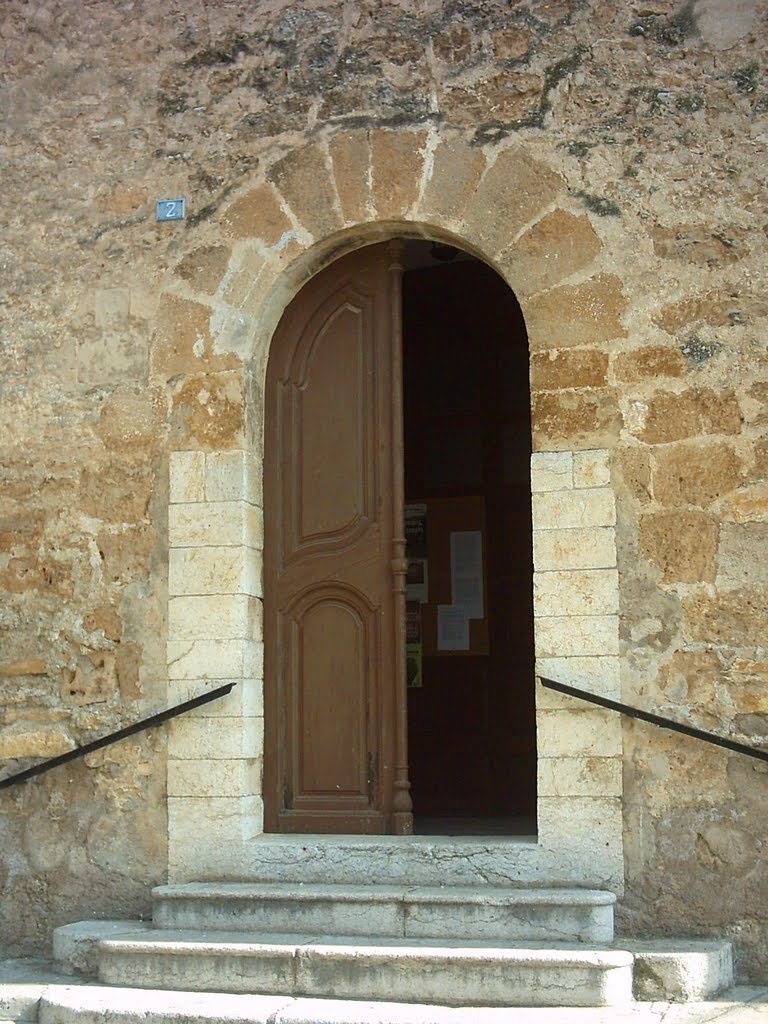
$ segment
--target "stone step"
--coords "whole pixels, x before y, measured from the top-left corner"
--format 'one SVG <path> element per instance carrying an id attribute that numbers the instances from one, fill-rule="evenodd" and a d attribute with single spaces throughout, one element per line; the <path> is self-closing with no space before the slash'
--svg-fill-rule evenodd
<path id="1" fill-rule="evenodd" d="M 107 984 L 143 988 L 383 1001 L 394 998 L 403 1003 L 432 1003 L 457 1006 L 621 1006 L 631 1001 L 633 956 L 630 952 L 561 945 L 529 944 L 523 947 L 418 939 L 269 935 L 159 931 L 150 939 L 145 931 L 99 942 L 99 978 Z"/>
<path id="2" fill-rule="evenodd" d="M 84 989 L 73 988 L 46 992 L 40 1003 L 39 1024 L 204 1024 L 663 1024 L 703 1024 L 708 1021 L 756 1024 L 764 1022 L 768 989 L 739 989 L 729 993 L 716 1003 L 676 1004 L 631 1004 L 624 1008 L 571 1008 L 564 1014 L 560 1008 L 452 1008 L 436 1005 L 418 1005 L 389 1002 L 370 1003 L 328 999 L 292 999 L 264 996 L 171 992 L 95 987 Z"/>
<path id="3" fill-rule="evenodd" d="M 614 894 L 600 890 L 453 886 L 432 887 L 319 885 L 315 884 L 192 883 L 157 887 L 153 892 L 153 921 L 158 928 L 286 933 L 309 933 L 416 938 L 459 938 L 472 940 L 589 942 L 595 944 L 612 943 Z"/>
<path id="4" fill-rule="evenodd" d="M 359 885 L 362 878 L 366 884 L 394 884 L 406 886 L 475 885 L 505 886 L 536 885 L 573 886 L 573 877 L 568 862 L 556 857 L 544 866 L 536 837 L 376 836 L 262 834 L 251 843 L 252 857 L 247 870 L 247 880 L 260 883 L 331 884 Z M 578 882 L 593 888 L 600 888 L 602 879 Z M 542 877 L 542 865 L 547 873 Z"/>

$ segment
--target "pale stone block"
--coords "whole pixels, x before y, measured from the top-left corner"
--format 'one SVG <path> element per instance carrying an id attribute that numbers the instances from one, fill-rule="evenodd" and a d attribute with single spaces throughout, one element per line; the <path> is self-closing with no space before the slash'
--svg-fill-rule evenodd
<path id="1" fill-rule="evenodd" d="M 234 688 L 229 693 L 203 705 L 185 712 L 185 716 L 199 718 L 220 718 L 261 717 L 263 713 L 263 684 L 261 679 L 243 678 L 235 680 L 221 679 L 178 680 L 169 682 L 169 700 L 173 705 L 187 701 L 214 690 L 228 683 L 235 683 Z"/>
<path id="2" fill-rule="evenodd" d="M 539 571 L 547 571 L 567 569 L 612 568 L 617 565 L 615 530 L 611 527 L 586 527 L 573 529 L 535 530 L 533 536 L 534 566 Z"/>
<path id="3" fill-rule="evenodd" d="M 533 493 L 555 491 L 573 488 L 573 453 L 566 451 L 561 452 L 538 452 L 531 455 L 531 488 Z"/>
<path id="4" fill-rule="evenodd" d="M 582 689 L 593 694 L 615 700 L 621 700 L 620 659 L 614 656 L 570 657 L 538 658 L 536 665 L 537 675 L 567 685 Z M 567 709 L 572 710 L 589 706 L 575 698 L 538 686 L 536 694 L 537 708 Z"/>
<path id="5" fill-rule="evenodd" d="M 262 596 L 261 575 L 261 552 L 246 547 L 204 547 L 200 548 L 172 548 L 169 552 L 169 594 L 174 595 L 205 595 L 242 593 L 258 597 Z"/>
<path id="6" fill-rule="evenodd" d="M 262 604 L 258 599 L 242 594 L 232 595 L 188 596 L 170 597 L 168 607 L 168 635 L 170 640 L 199 639 L 223 639 L 232 638 L 261 639 Z"/>
<path id="7" fill-rule="evenodd" d="M 617 615 L 595 616 L 558 616 L 537 618 L 534 622 L 536 654 L 539 658 L 552 657 L 564 658 L 593 655 L 617 655 L 619 651 L 619 621 Z"/>
<path id="8" fill-rule="evenodd" d="M 206 497 L 208 501 L 226 501 L 243 500 L 253 504 L 260 504 L 260 486 L 255 461 L 249 453 L 242 451 L 209 452 L 206 457 L 205 478 Z"/>
<path id="9" fill-rule="evenodd" d="M 237 501 L 188 503 L 171 505 L 169 509 L 169 543 L 171 547 L 193 547 L 242 545 L 258 548 L 262 548 L 262 518 L 260 510 L 247 502 Z"/>
<path id="10" fill-rule="evenodd" d="M 540 493 L 532 495 L 533 527 L 539 530 L 614 526 L 616 522 L 615 500 L 613 491 L 608 488 L 586 488 L 578 490 Z"/>
<path id="11" fill-rule="evenodd" d="M 260 797 L 168 797 L 168 824 L 169 882 L 198 881 L 204 879 L 235 879 L 245 877 L 252 864 L 253 840 L 263 833 L 263 801 Z"/>
<path id="12" fill-rule="evenodd" d="M 246 645 L 251 642 L 241 639 L 216 639 L 214 640 L 174 640 L 167 643 L 168 676 L 170 680 L 191 679 L 224 679 L 239 678 L 246 674 L 244 663 Z"/>
<path id="13" fill-rule="evenodd" d="M 248 679 L 254 679 L 261 680 L 264 676 L 264 646 L 263 642 L 251 641 L 247 641 L 244 648 L 244 668 L 243 675 Z"/>
<path id="14" fill-rule="evenodd" d="M 220 797 L 237 797 L 261 794 L 261 775 L 262 763 L 260 757 L 250 759 L 206 759 L 168 760 L 167 788 L 169 796 Z"/>
<path id="15" fill-rule="evenodd" d="M 171 451 L 169 455 L 170 503 L 190 503 L 201 502 L 205 500 L 205 453 L 194 451 Z"/>
<path id="16" fill-rule="evenodd" d="M 555 758 L 539 757 L 537 764 L 538 774 L 538 792 L 541 797 L 563 796 L 586 797 L 621 797 L 623 783 L 622 774 L 622 762 L 620 758 L 590 757 L 559 757 Z"/>
<path id="17" fill-rule="evenodd" d="M 168 759 L 186 760 L 207 759 L 212 761 L 219 760 L 251 759 L 263 755 L 263 718 L 209 718 L 186 716 L 180 716 L 169 723 L 168 744 Z"/>
<path id="18" fill-rule="evenodd" d="M 596 488 L 610 485 L 610 475 L 609 454 L 608 450 L 588 450 L 574 453 L 573 470 L 574 484 L 575 488 Z"/>
<path id="19" fill-rule="evenodd" d="M 598 709 L 581 711 L 565 710 L 540 710 L 537 714 L 537 748 L 539 757 L 551 758 L 558 757 L 620 757 L 622 753 L 622 735 L 621 716 L 616 712 Z"/>
<path id="20" fill-rule="evenodd" d="M 616 797 L 579 797 L 569 796 L 541 796 L 538 802 L 539 841 L 547 846 L 556 846 L 558 857 L 568 860 L 574 852 L 588 877 L 594 877 L 600 863 L 604 862 L 611 863 L 616 856 L 621 857 L 623 834 L 622 801 Z"/>
<path id="21" fill-rule="evenodd" d="M 219 844 L 225 846 L 243 839 L 251 839 L 263 832 L 263 807 L 261 798 L 257 796 L 237 797 L 190 797 L 168 797 L 168 822 L 169 842 L 175 849 L 176 855 L 194 860 L 196 851 L 207 850 L 207 857 L 201 855 L 199 863 L 206 863 L 215 870 Z"/>
<path id="22" fill-rule="evenodd" d="M 547 572 L 535 572 L 534 577 L 534 614 L 538 616 L 587 615 L 605 615 L 619 612 L 618 573 L 617 569 L 585 569 Z"/>

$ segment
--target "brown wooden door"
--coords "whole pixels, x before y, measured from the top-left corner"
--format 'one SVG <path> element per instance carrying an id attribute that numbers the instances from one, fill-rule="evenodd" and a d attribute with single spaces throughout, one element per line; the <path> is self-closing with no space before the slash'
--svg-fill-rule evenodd
<path id="1" fill-rule="evenodd" d="M 401 671 L 398 546 L 401 536 L 402 435 L 398 424 L 401 383 L 399 360 L 399 270 L 390 266 L 387 246 L 374 246 L 344 257 L 309 282 L 289 306 L 273 339 L 265 396 L 265 818 L 267 831 L 298 832 L 383 833 L 392 828 L 393 776 L 397 752 L 396 729 L 398 675 Z"/>

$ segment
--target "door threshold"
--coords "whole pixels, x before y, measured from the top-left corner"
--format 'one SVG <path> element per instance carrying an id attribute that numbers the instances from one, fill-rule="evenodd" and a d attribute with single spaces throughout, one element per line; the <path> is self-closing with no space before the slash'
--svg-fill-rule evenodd
<path id="1" fill-rule="evenodd" d="M 365 835 L 302 833 L 281 834 L 277 833 L 264 833 L 252 838 L 254 843 L 259 843 L 292 846 L 311 844 L 315 846 L 338 846 L 361 847 L 384 846 L 407 846 L 418 847 L 463 845 L 494 846 L 529 846 L 538 844 L 538 835 L 464 834 L 457 835 L 443 834 L 419 834 L 407 836 L 381 835 Z"/>

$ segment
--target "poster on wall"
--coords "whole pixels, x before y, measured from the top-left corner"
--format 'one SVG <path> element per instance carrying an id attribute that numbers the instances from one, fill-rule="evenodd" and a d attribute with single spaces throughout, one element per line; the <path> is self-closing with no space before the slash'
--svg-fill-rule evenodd
<path id="1" fill-rule="evenodd" d="M 406 545 L 406 551 L 408 559 L 424 559 L 428 558 L 427 545 L 427 507 L 425 503 L 405 504 L 404 513 L 404 522 Z"/>
<path id="2" fill-rule="evenodd" d="M 466 609 L 459 605 L 439 605 L 437 609 L 437 647 L 439 651 L 468 651 L 470 647 L 469 620 Z"/>
<path id="3" fill-rule="evenodd" d="M 455 531 L 450 533 L 451 581 L 453 607 L 464 609 L 467 619 L 484 619 L 484 591 L 482 545 L 482 533 L 479 529 L 470 531 Z"/>
<path id="4" fill-rule="evenodd" d="M 422 660 L 423 652 L 421 622 L 421 603 L 417 600 L 406 600 L 406 679 L 408 688 L 420 688 L 422 684 Z"/>
<path id="5" fill-rule="evenodd" d="M 406 580 L 406 596 L 408 601 L 416 601 L 422 604 L 428 603 L 428 564 L 426 558 L 408 558 Z"/>

